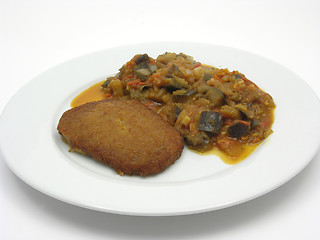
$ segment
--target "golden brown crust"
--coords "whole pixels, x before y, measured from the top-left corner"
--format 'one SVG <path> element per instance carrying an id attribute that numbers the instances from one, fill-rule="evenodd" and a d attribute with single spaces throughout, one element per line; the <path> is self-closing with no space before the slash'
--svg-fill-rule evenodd
<path id="1" fill-rule="evenodd" d="M 135 175 L 140 175 L 144 176 L 158 173 L 164 170 L 172 164 L 179 158 L 183 150 L 184 144 L 182 136 L 159 115 L 141 103 L 133 101 L 119 100 L 110 100 L 112 99 L 86 103 L 78 107 L 68 110 L 62 115 L 57 128 L 59 132 L 66 140 L 69 143 L 71 150 L 81 151 L 108 165 L 120 174 Z"/>

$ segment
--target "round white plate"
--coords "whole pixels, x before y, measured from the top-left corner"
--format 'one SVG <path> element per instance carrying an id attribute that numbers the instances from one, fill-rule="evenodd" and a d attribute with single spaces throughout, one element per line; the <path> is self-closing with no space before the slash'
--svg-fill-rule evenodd
<path id="1" fill-rule="evenodd" d="M 132 215 L 178 215 L 196 213 L 220 209 L 247 201 L 273 190 L 292 178 L 310 162 L 315 154 L 320 142 L 320 106 L 319 99 L 306 83 L 291 71 L 274 62 L 251 53 L 231 48 L 206 44 L 166 42 L 168 43 L 146 43 L 109 49 L 82 56 L 59 65 L 39 75 L 22 88 L 5 107 L 0 119 L 0 145 L 2 153 L 8 165 L 16 175 L 36 189 L 57 199 L 82 207 L 108 212 Z M 238 70 L 264 90 L 272 95 L 277 106 L 275 112 L 274 133 L 247 159 L 236 165 L 227 165 L 214 155 L 202 156 L 185 149 L 180 159 L 163 173 L 150 177 L 120 176 L 108 167 L 76 153 L 68 153 L 68 146 L 62 142 L 56 129 L 58 121 L 64 111 L 70 108 L 70 103 L 73 98 L 88 87 L 105 79 L 108 75 L 116 73 L 120 67 L 137 53 L 147 53 L 154 58 L 167 51 L 171 52 L 184 53 L 192 56 L 198 61 L 214 66 Z"/>

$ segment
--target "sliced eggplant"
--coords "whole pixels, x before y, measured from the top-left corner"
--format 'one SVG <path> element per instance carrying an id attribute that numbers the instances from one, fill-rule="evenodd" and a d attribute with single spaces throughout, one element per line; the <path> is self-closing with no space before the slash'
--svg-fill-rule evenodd
<path id="1" fill-rule="evenodd" d="M 185 138 L 186 141 L 188 145 L 195 146 L 202 146 L 208 144 L 210 140 L 210 138 L 206 132 L 201 131 L 199 132 L 198 132 L 194 135 L 188 134 Z"/>
<path id="2" fill-rule="evenodd" d="M 240 74 L 235 74 L 236 79 L 241 79 L 242 77 L 242 75 Z"/>
<path id="3" fill-rule="evenodd" d="M 152 74 L 152 71 L 150 69 L 148 64 L 146 63 L 148 62 L 141 62 L 139 65 L 138 64 L 134 70 L 135 74 L 142 80 L 144 81 L 145 80 L 149 77 L 148 76 Z"/>
<path id="4" fill-rule="evenodd" d="M 255 129 L 253 128 L 257 127 L 261 125 L 261 122 L 260 121 L 256 119 L 252 119 L 250 122 L 250 128 Z"/>
<path id="5" fill-rule="evenodd" d="M 192 97 L 198 92 L 194 89 L 189 90 L 183 89 L 179 90 L 177 90 L 173 92 L 172 96 L 172 100 L 173 98 L 174 102 L 178 102 L 183 103 L 181 102 L 186 102 L 191 99 L 192 99 Z"/>
<path id="6" fill-rule="evenodd" d="M 170 70 L 171 70 L 171 71 L 174 75 L 178 77 L 183 78 L 185 77 L 183 73 L 176 64 L 173 64 Z"/>
<path id="7" fill-rule="evenodd" d="M 205 82 L 206 82 L 212 78 L 213 76 L 213 74 L 207 73 L 205 73 L 203 79 Z"/>
<path id="8" fill-rule="evenodd" d="M 218 134 L 220 131 L 222 124 L 222 117 L 221 113 L 214 111 L 204 111 L 202 112 L 201 113 L 198 128 L 198 130 L 213 133 Z"/>
<path id="9" fill-rule="evenodd" d="M 143 62 L 149 62 L 149 56 L 146 54 L 142 54 L 144 55 L 139 55 L 141 56 L 137 57 L 135 61 L 137 65 L 141 64 Z"/>
<path id="10" fill-rule="evenodd" d="M 228 127 L 228 132 L 229 136 L 233 137 L 234 138 L 240 138 L 245 135 L 249 131 L 250 127 L 250 123 L 249 122 L 241 121 L 235 121 L 233 124 Z"/>
<path id="11" fill-rule="evenodd" d="M 143 81 L 147 79 L 151 74 L 157 70 L 157 66 L 152 64 L 148 64 L 149 58 L 145 59 L 144 55 L 142 55 L 136 59 L 136 63 L 138 63 L 135 68 L 134 71 L 137 76 Z"/>
<path id="12" fill-rule="evenodd" d="M 254 115 L 254 111 L 250 109 L 247 105 L 243 104 L 236 104 L 234 107 L 238 110 L 244 115 L 244 119 L 253 119 Z"/>
<path id="13" fill-rule="evenodd" d="M 224 103 L 224 99 L 225 99 L 224 95 L 218 88 L 211 86 L 210 86 L 206 84 L 201 84 L 197 89 L 197 91 L 203 95 L 204 97 L 205 98 L 209 100 L 214 106 L 220 106 Z"/>
<path id="14" fill-rule="evenodd" d="M 176 121 L 176 118 L 177 120 L 179 114 L 180 114 L 182 110 L 176 105 L 175 104 L 174 111 L 174 121 Z"/>
<path id="15" fill-rule="evenodd" d="M 105 82 L 101 85 L 103 88 L 107 88 L 110 83 L 114 78 L 115 77 L 108 77 Z"/>
<path id="16" fill-rule="evenodd" d="M 156 65 L 150 64 L 148 66 L 151 71 L 154 72 L 158 69 Z"/>
<path id="17" fill-rule="evenodd" d="M 184 79 L 171 74 L 168 74 L 165 79 L 164 87 L 170 90 L 174 90 L 186 88 L 188 87 L 188 81 L 187 83 Z"/>
<path id="18" fill-rule="evenodd" d="M 136 69 L 135 72 L 138 77 L 142 80 L 146 80 L 151 73 L 150 69 L 146 68 L 139 68 L 141 69 Z"/>
<path id="19" fill-rule="evenodd" d="M 119 71 L 116 75 L 115 77 L 120 78 L 126 68 L 124 64 L 119 70 Z"/>

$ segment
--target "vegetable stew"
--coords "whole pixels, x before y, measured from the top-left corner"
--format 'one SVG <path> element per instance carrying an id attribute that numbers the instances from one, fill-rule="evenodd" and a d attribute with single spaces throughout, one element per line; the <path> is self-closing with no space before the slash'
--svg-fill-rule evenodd
<path id="1" fill-rule="evenodd" d="M 139 54 L 123 65 L 115 76 L 107 78 L 102 85 L 105 98 L 119 98 L 139 100 L 158 113 L 181 133 L 189 147 L 200 152 L 205 152 L 213 148 L 217 148 L 231 158 L 235 158 L 244 151 L 245 146 L 258 144 L 268 137 L 272 132 L 273 114 L 275 104 L 271 96 L 262 90 L 238 71 L 231 71 L 202 64 L 194 60 L 192 56 L 167 52 L 154 59 L 145 54 Z"/>

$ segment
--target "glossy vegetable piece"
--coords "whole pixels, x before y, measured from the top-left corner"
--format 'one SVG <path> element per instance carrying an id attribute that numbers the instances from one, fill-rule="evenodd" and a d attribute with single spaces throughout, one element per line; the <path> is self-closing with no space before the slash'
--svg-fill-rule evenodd
<path id="1" fill-rule="evenodd" d="M 173 64 L 170 70 L 173 74 L 181 78 L 184 78 L 185 77 L 183 73 L 176 64 Z"/>
<path id="2" fill-rule="evenodd" d="M 236 138 L 239 138 L 243 136 L 249 131 L 250 127 L 250 123 L 245 121 L 235 121 L 233 124 L 228 127 L 228 132 L 229 136 Z"/>
<path id="3" fill-rule="evenodd" d="M 173 91 L 172 97 L 175 103 L 176 102 L 187 102 L 187 101 L 192 99 L 192 98 L 197 92 L 197 91 L 193 89 L 189 90 L 183 89 L 182 90 L 178 90 L 174 92 Z"/>
<path id="4" fill-rule="evenodd" d="M 174 111 L 174 121 L 176 121 L 176 118 L 177 120 L 179 114 L 180 114 L 182 110 L 176 105 L 175 104 Z"/>
<path id="5" fill-rule="evenodd" d="M 261 125 L 261 122 L 260 121 L 256 119 L 252 119 L 250 122 L 250 128 L 253 129 L 256 127 Z"/>
<path id="6" fill-rule="evenodd" d="M 213 76 L 213 74 L 205 73 L 203 79 L 205 82 L 206 82 L 212 78 Z"/>
<path id="7" fill-rule="evenodd" d="M 185 139 L 188 144 L 192 146 L 202 146 L 208 144 L 210 140 L 210 138 L 206 132 L 201 131 L 193 135 L 187 135 Z"/>
<path id="8" fill-rule="evenodd" d="M 161 55 L 160 54 L 157 58 L 157 62 L 162 62 L 160 63 L 166 64 L 170 61 L 176 58 L 178 56 L 174 53 L 166 52 L 165 54 Z"/>
<path id="9" fill-rule="evenodd" d="M 145 80 L 151 73 L 150 69 L 148 68 L 138 68 L 140 69 L 136 69 L 135 72 L 138 77 L 142 80 Z"/>
<path id="10" fill-rule="evenodd" d="M 188 84 L 184 79 L 171 74 L 170 74 L 166 76 L 165 81 L 163 86 L 168 89 L 173 90 L 187 88 L 188 86 Z"/>
<path id="11" fill-rule="evenodd" d="M 118 79 L 114 79 L 109 83 L 108 88 L 109 86 L 112 90 L 114 98 L 115 97 L 122 97 L 124 94 L 122 87 L 121 81 Z"/>
<path id="12" fill-rule="evenodd" d="M 158 68 L 154 65 L 149 64 L 150 60 L 148 55 L 146 54 L 144 54 L 139 56 L 135 59 L 136 65 L 136 66 L 134 70 L 135 74 L 142 80 L 145 80 Z"/>
<path id="13" fill-rule="evenodd" d="M 208 132 L 217 134 L 220 130 L 222 125 L 222 116 L 219 112 L 213 111 L 204 111 L 202 112 L 201 113 L 198 128 L 198 130 Z"/>
<path id="14" fill-rule="evenodd" d="M 152 73 L 147 63 L 148 62 L 143 62 L 139 63 L 135 68 L 134 71 L 137 76 L 142 80 L 146 80 L 151 73 Z"/>
<path id="15" fill-rule="evenodd" d="M 225 98 L 223 94 L 218 88 L 211 86 L 210 86 L 206 84 L 202 84 L 204 85 L 200 85 L 197 89 L 198 92 L 200 93 L 213 104 L 216 106 L 221 106 L 223 103 Z"/>
<path id="16" fill-rule="evenodd" d="M 146 54 L 145 54 L 138 56 L 135 60 L 136 64 L 138 65 L 143 62 L 149 62 L 149 56 Z"/>
<path id="17" fill-rule="evenodd" d="M 108 87 L 108 86 L 110 83 L 114 78 L 115 77 L 108 77 L 106 80 L 101 86 L 105 88 Z"/>
<path id="18" fill-rule="evenodd" d="M 236 79 L 241 79 L 242 77 L 242 75 L 240 74 L 235 74 Z"/>
<path id="19" fill-rule="evenodd" d="M 120 78 L 126 67 L 123 65 L 119 70 L 119 72 L 113 77 L 108 77 L 105 82 L 101 85 L 103 88 L 107 88 L 111 81 L 116 78 Z"/>

